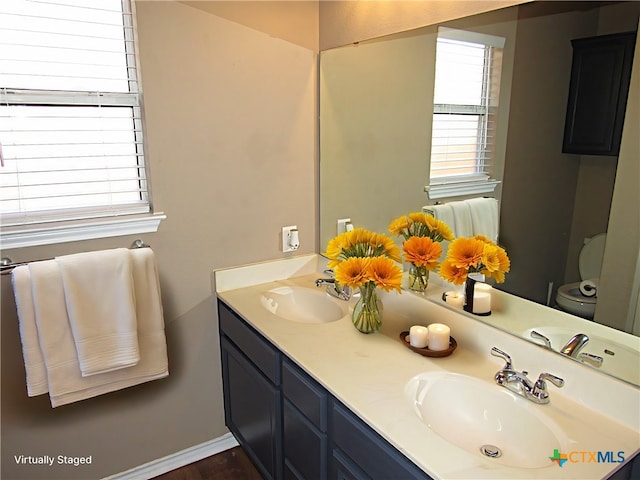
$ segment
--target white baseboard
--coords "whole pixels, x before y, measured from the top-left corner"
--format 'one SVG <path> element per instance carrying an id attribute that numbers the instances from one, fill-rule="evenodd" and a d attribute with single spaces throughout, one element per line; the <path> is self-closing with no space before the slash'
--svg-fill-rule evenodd
<path id="1" fill-rule="evenodd" d="M 239 445 L 236 439 L 230 432 L 225 435 L 164 457 L 133 468 L 129 470 L 104 478 L 103 480 L 148 480 L 155 477 L 175 469 L 189 464 L 224 451 Z"/>

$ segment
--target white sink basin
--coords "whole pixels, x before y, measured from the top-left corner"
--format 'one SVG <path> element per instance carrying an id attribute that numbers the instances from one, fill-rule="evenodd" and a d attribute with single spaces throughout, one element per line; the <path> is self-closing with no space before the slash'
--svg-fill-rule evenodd
<path id="1" fill-rule="evenodd" d="M 589 340 L 580 351 L 602 357 L 604 362 L 599 366 L 590 365 L 600 370 L 611 373 L 624 380 L 640 385 L 640 339 L 636 337 L 632 338 L 637 344 L 636 349 L 621 344 L 603 337 L 591 334 L 587 331 L 575 331 L 564 327 L 550 326 L 542 326 L 528 329 L 522 334 L 526 338 L 542 345 L 544 342 L 532 338 L 530 333 L 534 330 L 548 338 L 554 351 L 559 351 L 576 333 L 583 333 L 589 335 Z"/>
<path id="2" fill-rule="evenodd" d="M 326 323 L 336 321 L 342 318 L 348 313 L 347 302 L 330 297 L 324 289 L 320 290 L 296 286 L 282 286 L 270 290 L 261 294 L 261 304 L 266 310 L 279 317 L 291 321 L 303 323 Z"/>
<path id="3" fill-rule="evenodd" d="M 467 451 L 503 465 L 522 468 L 540 468 L 554 465 L 550 459 L 555 449 L 565 452 L 569 441 L 562 429 L 544 414 L 545 406 L 535 404 L 510 392 L 503 387 L 468 376 L 444 372 L 429 372 L 415 376 L 405 386 L 405 396 L 410 401 L 417 416 L 433 431 L 446 440 Z"/>

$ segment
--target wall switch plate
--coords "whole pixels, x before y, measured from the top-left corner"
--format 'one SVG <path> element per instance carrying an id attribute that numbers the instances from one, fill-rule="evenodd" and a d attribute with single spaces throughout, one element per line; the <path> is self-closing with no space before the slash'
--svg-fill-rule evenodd
<path id="1" fill-rule="evenodd" d="M 286 253 L 287 252 L 296 251 L 299 247 L 299 242 L 298 229 L 296 225 L 290 226 L 282 227 L 282 251 Z"/>
<path id="2" fill-rule="evenodd" d="M 342 219 L 338 219 L 337 224 L 337 234 L 341 234 L 352 229 L 353 227 L 351 223 L 351 219 L 349 218 L 346 218 Z"/>

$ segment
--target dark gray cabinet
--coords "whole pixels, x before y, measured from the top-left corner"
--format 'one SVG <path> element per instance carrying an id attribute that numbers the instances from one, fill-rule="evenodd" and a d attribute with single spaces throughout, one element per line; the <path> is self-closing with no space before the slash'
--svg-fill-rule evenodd
<path id="1" fill-rule="evenodd" d="M 249 326 L 239 321 L 233 312 L 223 304 L 219 304 L 219 317 L 225 415 L 226 424 L 266 480 L 282 479 L 281 394 L 279 387 L 279 352 L 253 332 Z"/>
<path id="2" fill-rule="evenodd" d="M 618 156 L 619 151 L 630 80 L 636 36 L 636 32 L 627 32 L 572 40 L 573 52 L 569 97 L 567 107 L 563 145 L 563 153 Z"/>
<path id="3" fill-rule="evenodd" d="M 427 475 L 360 419 L 324 388 L 219 300 L 218 305 L 226 424 L 266 479 L 307 480 L 362 480 L 431 479 Z"/>

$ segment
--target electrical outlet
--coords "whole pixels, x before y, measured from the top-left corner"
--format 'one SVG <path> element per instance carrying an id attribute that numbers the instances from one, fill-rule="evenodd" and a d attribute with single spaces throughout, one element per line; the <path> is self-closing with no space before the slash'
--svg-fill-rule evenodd
<path id="1" fill-rule="evenodd" d="M 293 226 L 282 227 L 282 252 L 289 252 L 297 250 L 299 247 L 299 243 L 298 230 L 297 226 L 293 225 Z"/>
<path id="2" fill-rule="evenodd" d="M 337 224 L 337 234 L 346 233 L 344 232 L 348 231 L 353 228 L 350 218 L 345 218 L 343 219 L 338 219 Z"/>

